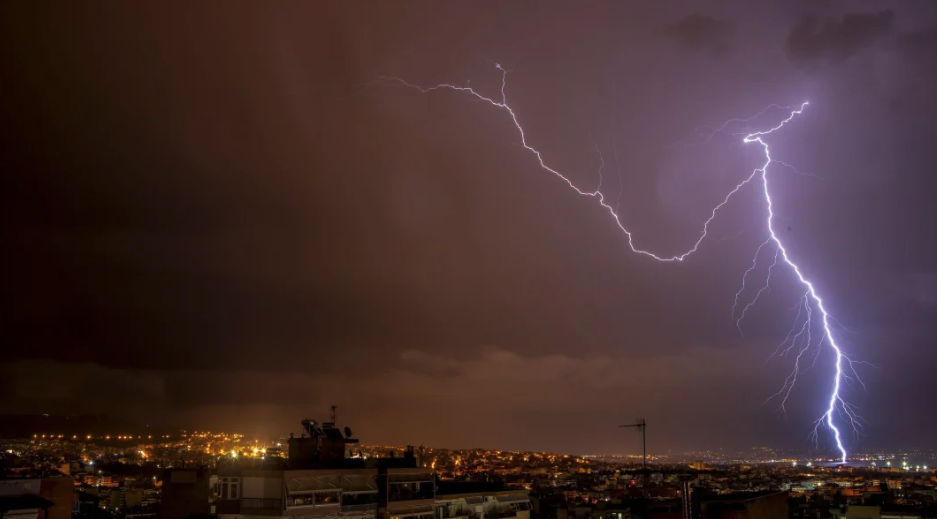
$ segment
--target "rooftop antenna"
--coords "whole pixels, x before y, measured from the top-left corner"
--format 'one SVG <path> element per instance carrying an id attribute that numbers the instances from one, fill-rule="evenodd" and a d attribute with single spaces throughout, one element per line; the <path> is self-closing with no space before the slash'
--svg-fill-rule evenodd
<path id="1" fill-rule="evenodd" d="M 333 424 L 337 424 L 337 419 L 336 421 L 337 414 L 336 409 L 337 411 L 337 406 L 335 405 L 331 405 L 331 421 Z"/>
<path id="2" fill-rule="evenodd" d="M 682 515 L 683 519 L 693 519 L 693 514 L 690 480 L 694 477 L 689 474 L 679 474 L 678 477 L 681 481 L 682 505 Z"/>
<path id="3" fill-rule="evenodd" d="M 643 491 L 646 498 L 647 486 L 647 469 L 646 446 L 646 421 L 642 418 L 638 418 L 634 424 L 622 425 L 618 426 L 621 428 L 632 428 L 632 427 L 640 429 L 642 434 L 643 467 Z"/>

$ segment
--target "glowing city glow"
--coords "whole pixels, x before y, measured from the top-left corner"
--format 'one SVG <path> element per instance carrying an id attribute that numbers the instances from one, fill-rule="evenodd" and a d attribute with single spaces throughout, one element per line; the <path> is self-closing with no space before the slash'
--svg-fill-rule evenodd
<path id="1" fill-rule="evenodd" d="M 636 246 L 632 232 L 625 227 L 616 208 L 607 202 L 601 190 L 605 163 L 599 147 L 595 146 L 600 160 L 598 188 L 591 190 L 580 188 L 568 177 L 545 163 L 540 151 L 528 143 L 526 133 L 513 109 L 507 102 L 505 91 L 507 76 L 510 71 L 495 62 L 494 67 L 501 73 L 500 99 L 495 99 L 481 94 L 471 87 L 444 83 L 429 87 L 421 87 L 397 77 L 380 76 L 380 83 L 387 85 L 399 85 L 414 89 L 424 94 L 447 90 L 469 95 L 507 113 L 519 133 L 521 146 L 535 157 L 540 167 L 564 182 L 579 195 L 593 198 L 606 210 L 626 237 L 629 248 L 634 252 L 661 262 L 680 262 L 696 252 L 708 234 L 710 225 L 721 208 L 727 204 L 733 196 L 753 181 L 760 182 L 766 205 L 765 223 L 769 236 L 757 249 L 751 266 L 742 276 L 742 287 L 736 295 L 732 312 L 733 318 L 738 314 L 736 325 L 740 329 L 747 312 L 770 286 L 771 272 L 780 262 L 790 268 L 805 290 L 798 303 L 798 315 L 790 332 L 774 354 L 781 356 L 790 353 L 797 344 L 801 344 L 795 358 L 793 371 L 786 379 L 782 388 L 768 399 L 779 398 L 782 412 L 799 374 L 813 366 L 823 344 L 828 345 L 834 355 L 834 371 L 831 375 L 831 387 L 829 396 L 822 399 L 824 414 L 816 422 L 811 436 L 818 441 L 819 427 L 825 424 L 831 433 L 842 460 L 846 461 L 847 455 L 837 418 L 844 418 L 854 433 L 859 434 L 863 422 L 856 413 L 856 409 L 842 398 L 843 379 L 860 381 L 854 367 L 855 361 L 846 356 L 831 330 L 831 318 L 813 283 L 805 277 L 800 267 L 793 260 L 774 227 L 774 204 L 769 187 L 768 168 L 775 162 L 786 167 L 792 167 L 772 158 L 768 143 L 763 139 L 781 129 L 804 111 L 808 102 L 792 108 L 771 105 L 752 117 L 745 119 L 731 119 L 716 129 L 706 142 L 733 123 L 750 122 L 764 115 L 771 109 L 785 109 L 791 111 L 781 122 L 766 130 L 743 134 L 742 143 L 761 145 L 766 161 L 740 181 L 712 210 L 704 222 L 698 239 L 684 252 L 670 256 L 657 254 Z M 765 283 L 750 302 L 738 313 L 739 299 L 746 288 L 745 282 L 751 272 L 756 269 L 759 255 L 764 247 L 774 248 L 773 261 L 768 269 Z M 822 329 L 819 339 L 813 338 L 814 312 L 819 312 L 819 324 Z M 815 348 L 813 362 L 808 367 L 801 364 L 802 356 Z M 799 323 L 801 329 L 794 334 Z"/>

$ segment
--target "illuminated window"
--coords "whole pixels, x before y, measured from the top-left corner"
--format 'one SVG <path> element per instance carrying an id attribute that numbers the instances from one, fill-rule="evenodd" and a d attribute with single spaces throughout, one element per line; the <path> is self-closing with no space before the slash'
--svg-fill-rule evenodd
<path id="1" fill-rule="evenodd" d="M 290 492 L 287 502 L 288 507 L 301 507 L 332 506 L 341 504 L 341 494 L 339 489 L 335 491 L 308 491 Z"/>

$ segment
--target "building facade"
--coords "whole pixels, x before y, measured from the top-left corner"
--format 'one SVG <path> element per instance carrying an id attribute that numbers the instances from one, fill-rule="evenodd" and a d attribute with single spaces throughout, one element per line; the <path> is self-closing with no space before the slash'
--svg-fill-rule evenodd
<path id="1" fill-rule="evenodd" d="M 356 443 L 347 427 L 343 434 L 330 423 L 319 424 L 311 420 L 303 420 L 303 436 L 289 439 L 289 454 L 287 458 L 233 459 L 222 461 L 210 476 L 206 469 L 169 470 L 164 476 L 162 519 L 183 519 L 197 515 L 211 514 L 220 519 L 265 519 L 272 518 L 295 519 L 320 517 L 358 519 L 530 519 L 531 503 L 526 493 L 499 490 L 471 493 L 458 491 L 458 485 L 446 485 L 446 495 L 437 495 L 437 481 L 432 469 L 421 466 L 411 447 L 402 457 L 368 459 L 346 457 L 346 445 Z"/>

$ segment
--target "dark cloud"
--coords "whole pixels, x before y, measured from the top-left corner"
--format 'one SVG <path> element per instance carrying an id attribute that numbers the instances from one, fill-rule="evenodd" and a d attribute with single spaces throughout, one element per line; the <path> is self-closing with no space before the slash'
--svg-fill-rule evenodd
<path id="1" fill-rule="evenodd" d="M 773 406 L 762 405 L 790 373 L 790 357 L 764 362 L 790 328 L 801 291 L 781 264 L 738 330 L 730 314 L 741 281 L 766 233 L 758 185 L 744 187 L 717 213 L 697 251 L 685 261 L 663 264 L 630 251 L 628 238 L 593 197 L 578 196 L 525 150 L 506 112 L 453 91 L 420 92 L 384 85 L 361 90 L 379 72 L 426 86 L 448 81 L 500 99 L 501 75 L 484 58 L 515 62 L 503 90 L 543 160 L 586 191 L 597 187 L 618 206 L 636 247 L 664 255 L 679 254 L 696 242 L 713 207 L 764 159 L 759 149 L 739 142 L 740 127 L 765 128 L 786 114 L 777 107 L 750 121 L 764 106 L 811 100 L 810 108 L 770 139 L 777 158 L 824 181 L 780 167 L 772 171 L 775 215 L 798 261 L 841 323 L 863 333 L 842 337 L 849 352 L 883 367 L 866 381 L 878 401 L 849 389 L 871 424 L 869 441 L 892 442 L 934 429 L 934 417 L 919 412 L 937 380 L 922 373 L 936 362 L 931 348 L 933 280 L 937 241 L 932 240 L 935 120 L 919 109 L 934 79 L 908 60 L 902 74 L 880 73 L 883 90 L 914 109 L 880 111 L 854 78 L 835 70 L 809 84 L 782 53 L 787 28 L 744 0 L 714 0 L 713 13 L 732 13 L 731 24 L 662 2 L 572 4 L 411 2 L 370 2 L 366 16 L 340 2 L 277 4 L 227 2 L 190 9 L 126 3 L 63 6 L 55 11 L 30 2 L 0 2 L 0 169 L 8 173 L 0 199 L 5 225 L 0 408 L 158 416 L 169 422 L 280 434 L 337 403 L 363 438 L 443 446 L 475 443 L 561 450 L 620 448 L 617 420 L 643 416 L 659 425 L 658 448 L 763 444 L 807 445 L 803 438 L 818 409 L 815 396 L 829 387 L 822 354 L 789 404 L 790 425 L 775 426 Z M 770 261 L 764 250 L 738 302 L 742 306 L 762 288 Z M 736 122 L 687 146 L 668 146 L 734 117 Z M 680 20 L 669 32 L 675 44 L 661 45 L 667 20 Z M 721 56 L 719 60 L 688 58 L 688 49 Z M 927 48 L 924 33 L 908 44 Z"/>
<path id="2" fill-rule="evenodd" d="M 171 411 L 186 403 L 185 425 L 244 430 L 251 434 L 276 436 L 294 429 L 300 416 L 341 403 L 344 420 L 371 441 L 386 421 L 410 423 L 410 429 L 383 431 L 381 440 L 404 442 L 432 441 L 434 436 L 444 434 L 453 446 L 483 445 L 517 449 L 531 448 L 550 449 L 550 440 L 528 438 L 527 424 L 512 417 L 547 419 L 554 411 L 576 409 L 587 416 L 581 425 L 595 429 L 605 420 L 616 419 L 601 399 L 584 399 L 582 395 L 611 394 L 642 395 L 648 406 L 648 419 L 660 424 L 658 441 L 675 442 L 680 438 L 678 422 L 690 416 L 730 415 L 728 408 L 758 408 L 761 395 L 741 394 L 732 388 L 750 383 L 751 377 L 733 352 L 712 348 L 695 347 L 683 354 L 641 359 L 595 355 L 577 357 L 561 354 L 525 357 L 506 349 L 487 347 L 467 358 L 444 356 L 417 350 L 404 350 L 393 363 L 376 373 L 297 374 L 265 370 L 154 370 L 105 368 L 95 364 L 28 361 L 0 364 L 0 373 L 8 386 L 0 412 L 39 410 L 46 412 L 96 412 L 91 402 L 99 392 L 112 392 L 111 405 L 130 408 L 137 419 L 172 416 Z M 668 417 L 664 410 L 680 405 L 685 396 L 677 391 L 645 391 L 674 372 L 681 373 L 682 383 L 703 387 L 714 397 L 680 418 Z M 499 426 L 482 430 L 464 426 L 467 417 L 482 416 Z M 594 447 L 596 438 L 579 437 L 567 447 L 582 452 Z M 722 421 L 721 434 L 745 425 L 736 417 L 734 423 Z M 605 441 L 615 437 L 611 428 L 600 436 Z M 249 424 L 239 419 L 247 412 L 252 418 Z M 717 382 L 711 378 L 715 371 L 721 372 Z M 715 443 L 717 435 L 704 440 Z"/>
<path id="3" fill-rule="evenodd" d="M 834 61 L 842 61 L 884 39 L 892 31 L 894 14 L 890 9 L 874 13 L 848 14 L 838 19 L 833 18 L 821 19 L 811 16 L 803 17 L 787 37 L 786 47 L 788 57 L 794 62 Z"/>
<path id="4" fill-rule="evenodd" d="M 733 26 L 730 22 L 705 15 L 695 13 L 685 17 L 675 24 L 668 27 L 665 32 L 675 39 L 680 46 L 688 51 L 710 53 L 716 55 L 723 54 L 729 49 L 734 30 Z"/>
<path id="5" fill-rule="evenodd" d="M 932 58 L 937 54 L 937 26 L 933 26 L 924 29 L 903 34 L 900 38 L 901 48 L 913 57 Z"/>

